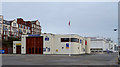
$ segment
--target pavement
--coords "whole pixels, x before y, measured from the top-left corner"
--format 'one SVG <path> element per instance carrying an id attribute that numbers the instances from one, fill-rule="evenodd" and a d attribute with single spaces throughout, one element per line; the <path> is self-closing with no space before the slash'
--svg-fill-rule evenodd
<path id="1" fill-rule="evenodd" d="M 2 57 L 2 64 L 5 65 L 118 65 L 117 62 L 118 62 L 117 59 L 117 53 L 111 53 L 109 54 L 102 54 L 86 55 L 76 55 L 72 56 L 64 55 L 40 55 L 28 54 L 24 55 L 18 54 L 3 54 Z"/>

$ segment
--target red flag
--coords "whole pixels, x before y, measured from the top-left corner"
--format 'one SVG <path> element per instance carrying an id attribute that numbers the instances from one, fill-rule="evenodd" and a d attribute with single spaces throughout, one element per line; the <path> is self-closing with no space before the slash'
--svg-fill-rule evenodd
<path id="1" fill-rule="evenodd" d="M 70 25 L 70 20 L 69 22 L 69 27 Z"/>

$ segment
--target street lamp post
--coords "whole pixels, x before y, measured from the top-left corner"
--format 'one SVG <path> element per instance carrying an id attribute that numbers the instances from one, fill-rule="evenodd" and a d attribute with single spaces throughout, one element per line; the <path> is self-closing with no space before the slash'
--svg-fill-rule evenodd
<path id="1" fill-rule="evenodd" d="M 119 47 L 119 43 L 120 39 L 118 34 L 118 60 L 119 58 L 120 51 Z M 115 27 L 114 31 L 117 32 L 117 29 Z"/>

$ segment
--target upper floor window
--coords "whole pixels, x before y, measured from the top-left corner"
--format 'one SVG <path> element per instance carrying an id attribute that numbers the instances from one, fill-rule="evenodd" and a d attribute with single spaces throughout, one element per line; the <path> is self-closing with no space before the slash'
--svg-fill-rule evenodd
<path id="1" fill-rule="evenodd" d="M 0 21 L 2 21 L 2 18 L 0 18 Z"/>
<path id="2" fill-rule="evenodd" d="M 21 28 L 21 25 L 19 23 L 19 28 Z"/>
<path id="3" fill-rule="evenodd" d="M 71 38 L 71 42 L 79 42 L 79 39 L 75 38 Z"/>
<path id="4" fill-rule="evenodd" d="M 13 26 L 16 26 L 16 23 L 13 23 Z"/>
<path id="5" fill-rule="evenodd" d="M 32 27 L 34 27 L 34 24 L 32 24 Z"/>
<path id="6" fill-rule="evenodd" d="M 61 42 L 69 42 L 69 38 L 61 38 Z"/>
<path id="7" fill-rule="evenodd" d="M 2 24 L 0 24 L 0 27 L 2 27 Z"/>
<path id="8" fill-rule="evenodd" d="M 7 21 L 3 21 L 3 24 L 7 23 L 5 22 Z"/>
<path id="9" fill-rule="evenodd" d="M 28 30 L 30 30 L 30 27 L 28 27 Z"/>
<path id="10" fill-rule="evenodd" d="M 27 29 L 27 26 L 25 26 L 25 29 Z"/>
<path id="11" fill-rule="evenodd" d="M 6 34 L 4 31 L 4 36 Z"/>
<path id="12" fill-rule="evenodd" d="M 4 38 L 5 40 L 5 37 Z"/>
<path id="13" fill-rule="evenodd" d="M 23 30 L 24 33 L 26 33 L 26 30 Z"/>
<path id="14" fill-rule="evenodd" d="M 9 27 L 9 31 L 11 28 L 12 27 Z"/>
<path id="15" fill-rule="evenodd" d="M 61 42 L 79 42 L 79 39 L 77 38 L 61 38 Z"/>
<path id="16" fill-rule="evenodd" d="M 24 28 L 24 25 L 22 25 L 22 28 Z"/>
<path id="17" fill-rule="evenodd" d="M 19 33 L 22 33 L 22 31 L 23 30 L 19 29 Z"/>

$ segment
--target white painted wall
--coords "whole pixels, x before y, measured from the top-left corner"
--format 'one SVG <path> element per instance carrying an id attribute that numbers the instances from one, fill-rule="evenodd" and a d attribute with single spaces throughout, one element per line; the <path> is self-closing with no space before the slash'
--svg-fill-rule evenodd
<path id="1" fill-rule="evenodd" d="M 81 37 L 77 35 L 50 35 L 50 34 L 42 34 L 42 36 L 44 36 L 44 39 L 45 39 L 46 36 L 48 36 L 50 40 L 51 39 L 52 40 L 46 41 L 44 40 L 44 44 L 43 45 L 44 45 L 44 48 L 46 48 L 46 47 L 51 47 L 52 50 L 51 50 L 51 54 L 69 54 L 70 53 L 70 54 L 84 54 L 86 52 L 84 50 L 85 48 L 84 40 L 83 37 Z M 77 42 L 61 42 L 61 38 L 78 38 L 80 40 L 81 39 L 84 42 L 80 44 L 80 42 L 78 43 Z M 69 43 L 69 49 L 68 48 L 66 48 L 66 43 Z M 50 54 L 48 52 L 44 52 L 44 54 Z M 88 45 L 89 49 L 91 48 Z M 56 50 L 58 50 L 58 52 Z M 88 43 L 90 44 L 89 42 Z M 52 42 L 50 43 L 50 42 Z M 52 44 L 50 45 L 50 44 Z M 63 47 L 63 49 L 62 48 Z"/>
<path id="2" fill-rule="evenodd" d="M 21 43 L 21 41 L 13 41 L 13 54 L 16 54 L 16 43 Z"/>
<path id="3" fill-rule="evenodd" d="M 22 35 L 21 38 L 21 45 L 22 43 L 21 48 L 21 54 L 26 54 L 26 37 L 28 37 L 28 35 Z"/>
<path id="4" fill-rule="evenodd" d="M 43 34 L 40 36 L 43 36 L 43 49 L 46 49 L 45 53 L 43 50 L 43 54 L 53 54 L 52 51 L 53 45 L 52 47 L 53 43 L 53 35 L 47 34 Z M 47 42 L 45 39 L 47 36 L 49 39 Z M 48 48 L 50 48 L 50 51 L 48 51 Z"/>
<path id="5" fill-rule="evenodd" d="M 13 26 L 11 27 L 17 27 L 18 29 L 18 25 L 16 20 L 14 20 L 11 25 Z M 15 22 L 16 26 L 13 25 Z"/>
<path id="6" fill-rule="evenodd" d="M 105 41 L 91 41 L 91 48 L 103 48 L 104 42 Z"/>
<path id="7" fill-rule="evenodd" d="M 90 41 L 91 43 L 90 38 L 85 38 L 86 42 L 87 40 L 87 45 L 85 45 L 85 53 L 89 54 L 90 52 L 91 54 L 90 47 Z"/>
<path id="8" fill-rule="evenodd" d="M 84 49 L 85 51 L 86 49 L 86 53 L 90 53 L 90 39 L 89 38 L 85 38 L 78 35 L 62 35 L 48 34 L 41 34 L 42 37 L 43 35 L 43 48 L 44 48 L 47 50 L 42 53 L 45 54 L 70 54 L 68 53 L 73 54 L 84 54 L 85 53 Z M 22 42 L 21 48 L 21 52 L 22 54 L 26 54 L 26 37 L 28 37 L 28 35 L 22 35 L 21 44 Z M 78 38 L 79 40 L 79 42 L 61 42 L 61 38 Z M 84 39 L 85 40 L 89 41 L 88 42 L 87 46 L 86 47 L 84 43 L 85 43 Z M 69 43 L 69 49 L 67 48 L 66 47 L 66 43 Z M 46 41 L 45 38 L 48 37 L 49 39 L 49 41 Z M 80 42 L 80 38 L 83 42 L 81 44 Z M 50 48 L 50 51 L 48 51 L 48 48 Z M 56 52 L 56 49 L 58 49 L 58 52 Z M 63 49 L 61 48 L 64 47 Z"/>
<path id="9" fill-rule="evenodd" d="M 55 35 L 54 38 L 54 52 L 52 53 L 57 54 L 70 54 L 68 53 L 73 54 L 79 54 L 80 52 L 80 43 L 74 42 L 61 42 L 61 38 L 78 38 L 79 40 L 79 36 L 75 35 Z M 66 43 L 69 43 L 69 49 L 67 48 L 66 47 Z M 58 52 L 56 52 L 56 49 L 58 49 Z M 64 47 L 64 49 L 61 48 Z M 79 50 L 78 48 L 79 46 Z"/>

